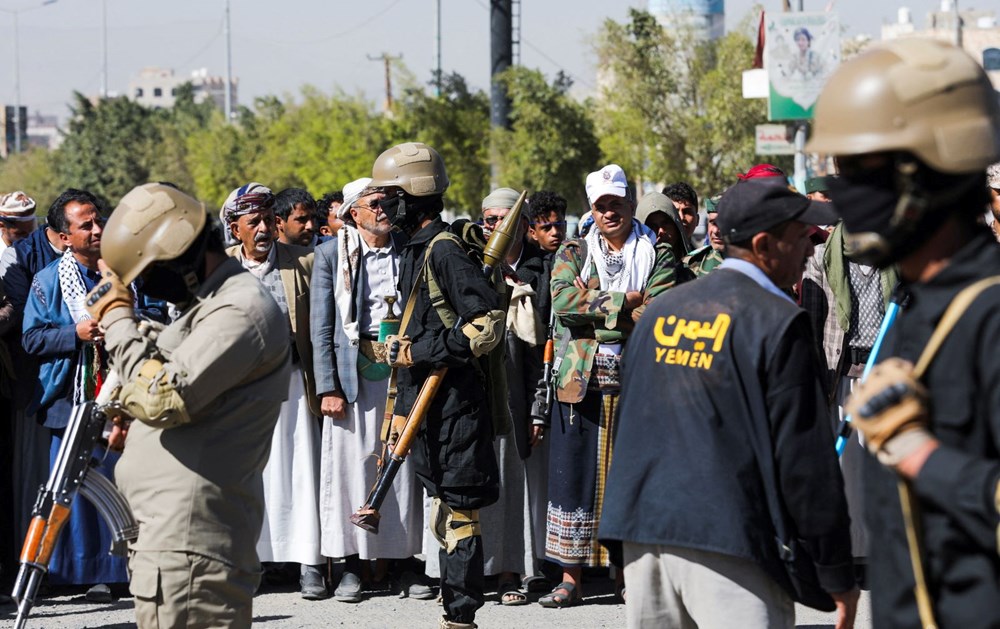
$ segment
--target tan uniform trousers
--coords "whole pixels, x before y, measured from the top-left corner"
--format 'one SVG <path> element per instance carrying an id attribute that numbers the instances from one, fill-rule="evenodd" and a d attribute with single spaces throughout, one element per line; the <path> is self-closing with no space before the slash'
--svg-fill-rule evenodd
<path id="1" fill-rule="evenodd" d="M 133 551 L 129 557 L 130 589 L 134 597 L 136 618 L 138 629 L 199 628 L 245 628 L 251 626 L 253 594 L 260 580 L 260 574 L 247 572 L 202 555 L 180 552 Z"/>
<path id="2" fill-rule="evenodd" d="M 731 629 L 737 627 L 751 629 L 793 629 L 795 622 L 794 603 L 787 593 L 756 564 L 747 560 L 717 553 L 671 546 L 626 543 L 623 543 L 624 575 L 627 586 L 626 609 L 627 627 L 634 628 L 654 627 L 668 629 Z"/>

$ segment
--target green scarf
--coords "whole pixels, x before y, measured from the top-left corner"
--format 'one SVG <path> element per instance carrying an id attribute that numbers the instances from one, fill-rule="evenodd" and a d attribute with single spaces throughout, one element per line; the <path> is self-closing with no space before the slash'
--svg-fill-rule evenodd
<path id="1" fill-rule="evenodd" d="M 823 261 L 828 283 L 834 296 L 837 319 L 842 330 L 849 331 L 851 312 L 851 304 L 850 285 L 844 252 L 844 231 L 843 222 L 839 222 L 826 241 Z M 895 286 L 898 281 L 898 275 L 895 265 L 879 271 L 883 297 L 883 305 L 887 306 Z"/>

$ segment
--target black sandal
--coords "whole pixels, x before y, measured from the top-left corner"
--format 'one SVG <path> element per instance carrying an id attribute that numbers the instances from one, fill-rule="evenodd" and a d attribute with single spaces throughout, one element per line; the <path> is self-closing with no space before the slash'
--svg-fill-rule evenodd
<path id="1" fill-rule="evenodd" d="M 544 607 L 549 608 L 563 608 L 573 606 L 581 602 L 582 598 L 579 590 L 576 585 L 569 582 L 563 582 L 558 585 L 548 594 L 539 598 L 539 604 Z"/>

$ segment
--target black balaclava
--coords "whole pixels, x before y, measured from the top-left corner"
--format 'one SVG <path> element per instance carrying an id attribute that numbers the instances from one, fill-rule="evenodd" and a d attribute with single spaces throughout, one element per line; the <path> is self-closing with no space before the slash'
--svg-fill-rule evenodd
<path id="1" fill-rule="evenodd" d="M 860 263 L 886 268 L 916 250 L 927 241 L 950 214 L 949 208 L 969 194 L 978 179 L 969 175 L 948 175 L 934 171 L 907 154 L 896 154 L 882 167 L 843 172 L 829 181 L 829 195 L 837 211 L 844 220 L 845 248 L 848 257 Z"/>

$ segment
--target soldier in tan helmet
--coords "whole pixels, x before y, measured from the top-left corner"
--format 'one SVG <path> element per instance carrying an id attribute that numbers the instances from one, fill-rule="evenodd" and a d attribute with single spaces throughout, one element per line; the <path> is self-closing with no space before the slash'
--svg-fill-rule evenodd
<path id="1" fill-rule="evenodd" d="M 806 149 L 835 156 L 841 176 L 831 180 L 829 194 L 844 220 L 846 253 L 859 262 L 884 268 L 896 262 L 910 297 L 885 341 L 878 364 L 846 405 L 873 456 L 865 463 L 866 509 L 871 535 L 869 565 L 875 627 L 897 627 L 945 627 L 1000 627 L 1000 556 L 998 552 L 1000 454 L 1000 354 L 992 343 L 1000 334 L 1000 290 L 991 281 L 977 286 L 962 308 L 954 298 L 967 287 L 1000 274 L 1000 249 L 978 220 L 987 202 L 986 168 L 1000 158 L 1000 114 L 996 92 L 981 67 L 961 49 L 939 41 L 906 38 L 876 47 L 844 64 L 831 77 L 817 103 L 813 138 Z M 905 527 L 897 478 L 907 480 L 922 527 Z M 951 304 L 957 321 L 940 345 L 928 341 L 941 323 Z M 922 561 L 911 561 L 906 535 L 908 528 L 922 544 Z M 925 584 L 914 576 L 922 571 Z"/>
<path id="2" fill-rule="evenodd" d="M 484 601 L 484 554 L 479 522 L 479 509 L 497 502 L 499 475 L 493 444 L 494 432 L 485 380 L 474 364 L 503 340 L 501 298 L 484 278 L 480 267 L 449 234 L 449 226 L 439 217 L 443 207 L 443 195 L 449 184 L 443 161 L 434 149 L 422 143 L 409 142 L 386 149 L 375 161 L 369 188 L 383 195 L 377 203 L 394 228 L 410 237 L 399 258 L 399 286 L 402 303 L 407 305 L 413 292 L 412 316 L 399 335 L 387 337 L 388 364 L 398 369 L 398 393 L 394 413 L 405 417 L 412 407 L 421 386 L 435 367 L 450 367 L 431 406 L 424 426 L 412 452 L 414 470 L 434 502 L 431 527 L 440 537 L 441 590 L 444 613 L 439 625 L 444 629 L 473 629 L 475 614 Z M 433 298 L 427 273 L 432 274 L 440 300 Z M 452 326 L 443 323 L 449 309 Z"/>
<path id="3" fill-rule="evenodd" d="M 252 596 L 261 576 L 255 545 L 261 530 L 263 512 L 262 475 L 280 406 L 287 393 L 290 354 L 286 319 L 262 284 L 223 251 L 221 233 L 210 225 L 203 205 L 170 185 L 150 183 L 135 188 L 124 197 L 107 222 L 102 241 L 102 281 L 87 297 L 87 309 L 106 331 L 106 347 L 122 384 L 118 399 L 135 421 L 117 429 L 111 440 L 125 445 L 115 478 L 140 524 L 138 539 L 130 546 L 129 566 L 138 627 L 250 627 L 252 615 Z M 145 293 L 176 304 L 181 317 L 155 334 L 144 333 L 136 324 L 128 284 L 141 276 Z"/>

